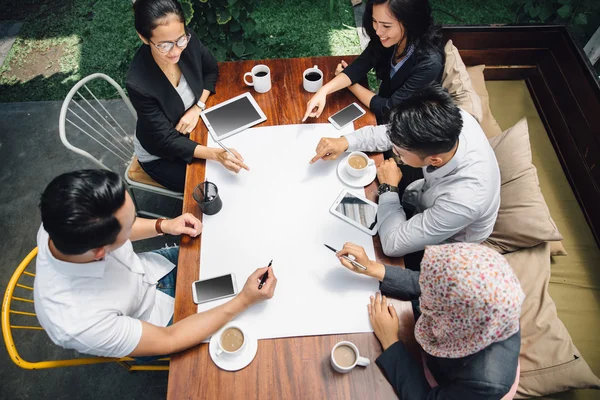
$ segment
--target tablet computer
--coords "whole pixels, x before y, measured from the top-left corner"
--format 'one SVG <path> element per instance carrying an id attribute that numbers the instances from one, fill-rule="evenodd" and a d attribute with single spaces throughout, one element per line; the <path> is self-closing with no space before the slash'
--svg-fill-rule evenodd
<path id="1" fill-rule="evenodd" d="M 201 117 L 214 139 L 218 141 L 233 135 L 266 120 L 266 116 L 250 93 L 247 92 L 207 109 L 200 113 Z"/>
<path id="2" fill-rule="evenodd" d="M 339 196 L 330 208 L 330 212 L 334 215 L 363 231 L 373 236 L 377 233 L 377 204 L 365 198 L 359 196 L 347 189 L 343 189 Z"/>

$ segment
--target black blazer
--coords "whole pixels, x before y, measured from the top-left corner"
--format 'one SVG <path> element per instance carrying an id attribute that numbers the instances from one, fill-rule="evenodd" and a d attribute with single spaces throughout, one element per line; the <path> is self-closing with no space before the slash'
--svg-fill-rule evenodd
<path id="1" fill-rule="evenodd" d="M 182 100 L 176 90 L 154 60 L 148 45 L 142 45 L 136 53 L 130 66 L 127 77 L 126 86 L 131 101 L 137 112 L 137 118 L 136 135 L 141 145 L 150 153 L 159 157 L 171 160 L 181 159 L 187 163 L 191 163 L 197 143 L 189 139 L 188 135 L 184 135 L 175 130 L 175 126 L 186 111 Z M 218 66 L 215 58 L 199 40 L 195 34 L 190 31 L 192 35 L 189 43 L 182 53 L 178 64 L 195 96 L 195 101 L 198 101 L 204 89 L 214 92 L 218 74 Z"/>
<path id="2" fill-rule="evenodd" d="M 388 113 L 393 107 L 401 104 L 414 93 L 434 83 L 441 83 L 445 60 L 443 52 L 439 49 L 428 47 L 417 47 L 413 53 L 390 80 L 391 60 L 395 47 L 387 48 L 383 47 L 380 43 L 371 41 L 365 50 L 354 62 L 344 69 L 344 73 L 348 76 L 353 84 L 365 78 L 368 72 L 374 67 L 377 77 L 381 82 L 379 93 L 372 98 L 369 105 L 370 110 L 376 115 L 378 123 L 385 123 Z"/>

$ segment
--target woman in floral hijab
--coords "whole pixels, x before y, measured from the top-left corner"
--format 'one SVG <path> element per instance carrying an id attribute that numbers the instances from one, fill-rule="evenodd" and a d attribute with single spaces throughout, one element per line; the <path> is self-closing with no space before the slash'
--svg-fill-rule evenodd
<path id="1" fill-rule="evenodd" d="M 420 272 L 389 266 L 369 260 L 361 247 L 348 243 L 337 255 L 352 255 L 367 267 L 367 271 L 359 270 L 340 257 L 341 264 L 354 271 L 380 279 L 382 293 L 405 300 L 419 300 L 413 303 L 416 316 L 415 337 L 424 352 L 424 367 L 409 354 L 404 344 L 399 338 L 399 324 L 396 310 L 378 293 L 372 297 L 368 309 L 374 331 L 384 350 L 377 362 L 401 399 L 492 399 L 513 398 L 518 381 L 518 357 L 520 349 L 519 320 L 524 294 L 514 273 L 502 255 L 482 245 L 466 243 L 456 243 L 426 247 Z"/>

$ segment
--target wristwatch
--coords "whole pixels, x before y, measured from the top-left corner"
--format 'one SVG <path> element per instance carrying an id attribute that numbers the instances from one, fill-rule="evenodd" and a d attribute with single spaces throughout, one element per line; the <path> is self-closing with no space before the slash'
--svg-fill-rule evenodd
<path id="1" fill-rule="evenodd" d="M 206 104 L 200 100 L 197 100 L 199 101 L 195 104 L 199 107 L 200 107 L 201 111 L 204 111 L 206 107 Z"/>
<path id="2" fill-rule="evenodd" d="M 378 186 L 378 194 L 381 195 L 384 193 L 389 192 L 394 192 L 398 193 L 398 187 L 389 185 L 390 184 L 384 183 Z"/>

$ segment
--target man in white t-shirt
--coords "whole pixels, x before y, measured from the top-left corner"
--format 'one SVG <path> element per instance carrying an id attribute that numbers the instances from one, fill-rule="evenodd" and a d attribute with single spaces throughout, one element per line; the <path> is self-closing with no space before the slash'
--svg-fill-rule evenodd
<path id="1" fill-rule="evenodd" d="M 34 286 L 35 309 L 40 323 L 54 343 L 83 353 L 112 357 L 138 357 L 168 355 L 196 345 L 218 330 L 238 314 L 259 301 L 272 298 L 277 281 L 272 269 L 260 268 L 251 274 L 241 292 L 229 302 L 208 311 L 192 315 L 172 324 L 178 247 L 139 254 L 134 253 L 131 242 L 165 234 L 198 236 L 203 228 L 201 222 L 191 214 L 185 214 L 171 220 L 162 219 L 154 220 L 136 218 L 135 208 L 122 180 L 113 172 L 102 170 L 82 170 L 61 175 L 53 180 L 42 194 L 40 204 L 42 223 L 37 236 L 38 253 Z M 268 278 L 262 289 L 258 289 L 259 278 L 269 269 Z M 194 264 L 181 268 L 197 268 Z"/>

